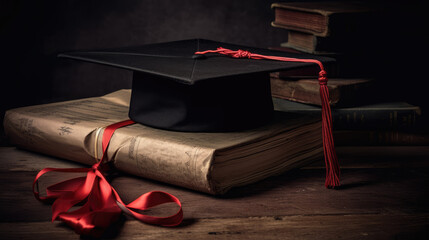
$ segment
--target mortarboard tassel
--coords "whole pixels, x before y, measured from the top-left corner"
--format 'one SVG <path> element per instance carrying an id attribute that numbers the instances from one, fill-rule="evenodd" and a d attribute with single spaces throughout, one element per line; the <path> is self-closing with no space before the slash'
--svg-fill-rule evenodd
<path id="1" fill-rule="evenodd" d="M 175 226 L 181 223 L 183 216 L 181 204 L 179 200 L 174 196 L 165 192 L 153 191 L 144 194 L 129 204 L 125 204 L 121 199 L 116 191 L 108 182 L 103 175 L 100 169 L 105 158 L 106 151 L 111 138 L 116 129 L 133 124 L 135 123 L 131 120 L 127 120 L 107 126 L 104 132 L 102 140 L 103 155 L 100 161 L 95 164 L 90 168 L 69 168 L 65 169 L 53 168 L 45 168 L 38 173 L 33 183 L 33 192 L 37 200 L 45 202 L 54 200 L 52 207 L 52 221 L 56 220 L 60 220 L 64 222 L 74 229 L 79 234 L 88 235 L 100 237 L 105 229 L 118 220 L 122 211 L 145 223 L 164 226 Z M 49 172 L 74 172 L 87 173 L 86 177 L 80 177 L 71 179 L 49 186 L 46 190 L 47 196 L 40 196 L 38 189 L 36 192 L 35 187 L 40 177 Z M 145 215 L 137 212 L 165 203 L 171 203 L 177 204 L 180 208 L 176 214 L 166 217 L 160 217 Z M 69 211 L 70 208 L 83 201 L 83 206 L 78 209 L 73 211 Z"/>
<path id="2" fill-rule="evenodd" d="M 329 103 L 329 93 L 327 85 L 328 80 L 326 72 L 322 63 L 315 59 L 304 59 L 274 56 L 269 56 L 257 54 L 242 50 L 238 50 L 236 51 L 220 47 L 215 50 L 210 50 L 195 52 L 195 54 L 217 53 L 236 58 L 263 59 L 290 62 L 316 63 L 320 68 L 319 76 L 318 78 L 320 86 L 320 92 L 322 107 L 322 133 L 323 145 L 326 169 L 326 175 L 325 186 L 328 188 L 340 187 L 340 171 L 339 164 L 336 153 L 334 143 L 332 131 L 332 120 L 331 111 Z"/>

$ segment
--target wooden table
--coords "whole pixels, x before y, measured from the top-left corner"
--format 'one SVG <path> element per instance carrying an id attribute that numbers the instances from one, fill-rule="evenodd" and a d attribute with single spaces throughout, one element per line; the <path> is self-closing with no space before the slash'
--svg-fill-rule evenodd
<path id="1" fill-rule="evenodd" d="M 342 168 L 342 186 L 340 190 L 328 190 L 324 188 L 324 168 L 322 162 L 247 186 L 231 190 L 226 196 L 216 197 L 156 182 L 125 176 L 115 177 L 112 182 L 126 201 L 130 201 L 141 194 L 151 190 L 163 190 L 175 195 L 183 202 L 184 220 L 180 227 L 169 228 L 147 225 L 126 217 L 112 228 L 105 236 L 116 239 L 429 239 L 429 147 L 342 147 L 337 149 Z M 70 228 L 58 222 L 50 223 L 50 205 L 43 204 L 33 198 L 31 187 L 33 179 L 38 171 L 45 167 L 77 167 L 81 165 L 17 149 L 10 146 L 0 147 L 0 214 L 0 239 L 80 239 Z"/>

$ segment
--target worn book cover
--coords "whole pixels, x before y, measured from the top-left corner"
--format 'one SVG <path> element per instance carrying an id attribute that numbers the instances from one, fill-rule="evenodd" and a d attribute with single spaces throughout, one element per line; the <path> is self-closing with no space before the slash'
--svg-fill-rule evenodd
<path id="1" fill-rule="evenodd" d="M 320 2 L 285 2 L 273 3 L 271 6 L 274 11 L 274 20 L 271 26 L 309 33 L 323 37 L 337 35 L 345 35 L 352 34 L 355 32 L 366 31 L 371 27 L 371 23 L 374 22 L 376 10 L 374 6 L 367 3 L 356 1 L 324 1 Z"/>
<path id="2" fill-rule="evenodd" d="M 334 135 L 336 146 L 429 146 L 429 132 L 414 129 L 408 130 L 395 130 L 375 129 L 370 130 L 342 130 L 334 131 L 333 135 Z"/>
<path id="3" fill-rule="evenodd" d="M 127 173 L 212 194 L 221 194 L 233 187 L 244 185 L 281 173 L 289 169 L 299 167 L 322 158 L 321 122 L 320 115 L 315 117 L 291 113 L 276 113 L 272 121 L 261 127 L 238 132 L 200 133 L 169 131 L 157 129 L 137 124 L 118 129 L 112 137 L 107 153 L 108 162 L 116 169 Z M 103 132 L 103 127 L 128 118 L 130 90 L 121 90 L 105 96 L 13 109 L 6 112 L 4 123 L 5 131 L 11 142 L 22 148 L 90 165 L 94 164 L 101 155 L 101 137 L 97 137 Z"/>
<path id="4" fill-rule="evenodd" d="M 420 124 L 421 108 L 418 106 L 410 104 L 406 102 L 397 101 L 395 102 L 380 102 L 350 107 L 333 107 L 332 109 L 333 130 L 371 130 L 375 129 L 380 130 L 399 130 L 416 128 Z M 316 116 L 321 113 L 321 106 L 305 104 L 278 98 L 273 98 L 274 105 L 276 110 L 293 113 L 303 113 Z"/>
<path id="5" fill-rule="evenodd" d="M 331 78 L 328 83 L 328 87 L 330 99 L 329 100 L 331 106 L 353 106 L 365 103 L 366 100 L 370 100 L 369 96 L 371 95 L 372 87 L 374 85 L 372 79 L 358 78 Z M 273 97 L 285 99 L 302 103 L 311 104 L 321 106 L 320 89 L 319 91 L 320 85 L 318 79 L 302 79 L 294 80 L 271 77 L 271 91 Z"/>
<path id="6" fill-rule="evenodd" d="M 287 42 L 281 43 L 281 47 L 291 48 L 303 52 L 318 55 L 334 55 L 351 53 L 355 53 L 364 50 L 369 50 L 370 46 L 373 48 L 374 42 L 370 38 L 370 37 L 360 32 L 357 32 L 348 36 L 331 36 L 323 37 L 317 36 L 313 34 L 297 31 L 289 30 L 288 35 Z"/>

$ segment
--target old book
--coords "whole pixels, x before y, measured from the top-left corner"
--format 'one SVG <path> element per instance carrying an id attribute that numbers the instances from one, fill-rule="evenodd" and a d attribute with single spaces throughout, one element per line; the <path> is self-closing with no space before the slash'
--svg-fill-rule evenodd
<path id="1" fill-rule="evenodd" d="M 335 35 L 346 35 L 370 27 L 373 20 L 375 8 L 362 2 L 346 1 L 323 1 L 321 2 L 287 2 L 273 3 L 271 6 L 274 11 L 274 21 L 272 22 L 272 26 L 298 31 L 310 33 L 316 36 L 321 36 L 323 37 Z"/>
<path id="2" fill-rule="evenodd" d="M 305 79 L 293 80 L 271 77 L 271 91 L 273 97 L 280 98 L 303 103 L 317 105 L 321 106 L 321 102 L 319 90 L 320 86 L 317 79 Z M 369 94 L 372 89 L 371 87 L 373 82 L 371 79 L 352 78 L 348 79 L 336 78 L 330 78 L 327 87 L 328 85 L 331 106 L 351 106 L 363 103 L 364 99 L 368 99 Z M 356 102 L 358 98 L 360 102 Z"/>
<path id="3" fill-rule="evenodd" d="M 288 30 L 288 41 L 281 44 L 282 47 L 296 50 L 305 53 L 309 53 L 318 56 L 328 56 L 336 59 L 336 76 L 341 77 L 374 77 L 374 73 L 378 70 L 376 66 L 381 65 L 375 60 L 383 57 L 380 51 L 380 46 L 385 46 L 388 39 L 384 30 L 382 25 L 380 25 L 381 11 L 377 3 L 353 1 L 341 2 L 324 1 L 320 2 L 285 2 L 271 4 L 275 14 L 275 19 L 272 23 L 272 26 L 282 28 Z"/>
<path id="4" fill-rule="evenodd" d="M 131 125 L 117 130 L 111 140 L 107 154 L 108 162 L 119 171 L 212 194 L 221 194 L 234 187 L 251 183 L 309 163 L 321 158 L 323 151 L 320 131 L 321 127 L 320 116 L 314 117 L 291 113 L 276 113 L 272 121 L 261 127 L 239 132 L 198 133 L 169 131 L 151 128 L 140 124 Z M 13 109 L 6 112 L 4 123 L 5 131 L 11 142 L 23 148 L 57 157 L 92 165 L 101 154 L 101 137 L 96 141 L 98 133 L 102 132 L 103 127 L 128 118 L 130 90 L 121 90 L 105 96 Z"/>
<path id="5" fill-rule="evenodd" d="M 336 146 L 429 146 L 429 132 L 415 129 L 409 130 L 380 130 L 374 129 L 372 130 L 339 130 L 333 132 L 334 137 Z"/>
<path id="6" fill-rule="evenodd" d="M 349 38 L 329 37 L 323 37 L 317 36 L 313 34 L 297 31 L 290 30 L 288 33 L 288 38 L 287 42 L 281 44 L 281 46 L 312 54 L 321 55 L 331 55 L 346 52 L 354 51 L 356 48 L 356 44 L 350 44 L 359 42 L 358 44 L 362 44 L 361 40 L 360 42 L 355 37 Z M 349 47 L 349 49 L 346 48 Z"/>
<path id="7" fill-rule="evenodd" d="M 383 102 L 379 103 L 374 103 L 360 106 L 350 107 L 332 107 L 333 130 L 353 130 L 358 129 L 362 130 L 381 129 L 399 130 L 402 129 L 412 129 L 419 125 L 421 113 L 420 107 L 404 102 Z M 278 98 L 273 98 L 274 105 L 276 110 L 293 113 L 305 113 L 309 115 L 319 115 L 321 111 L 321 107 L 287 100 Z"/>

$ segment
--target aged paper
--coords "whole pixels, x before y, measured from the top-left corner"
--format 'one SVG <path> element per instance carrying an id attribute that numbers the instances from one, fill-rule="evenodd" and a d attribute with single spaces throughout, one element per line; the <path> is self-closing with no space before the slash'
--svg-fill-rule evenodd
<path id="1" fill-rule="evenodd" d="M 300 117 L 289 114 L 277 115 L 271 124 L 247 131 L 223 133 L 194 133 L 167 131 L 136 124 L 118 129 L 112 137 L 107 154 L 107 159 L 120 171 L 212 194 L 222 193 L 232 187 L 250 183 L 318 158 L 322 154 L 320 131 L 320 120 Z M 11 142 L 23 148 L 90 165 L 96 162 L 95 156 L 101 157 L 101 137 L 95 142 L 97 132 L 102 133 L 105 126 L 128 118 L 130 90 L 121 90 L 110 94 L 99 97 L 27 107 L 10 110 L 5 115 L 5 131 Z"/>

